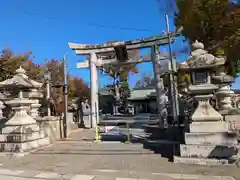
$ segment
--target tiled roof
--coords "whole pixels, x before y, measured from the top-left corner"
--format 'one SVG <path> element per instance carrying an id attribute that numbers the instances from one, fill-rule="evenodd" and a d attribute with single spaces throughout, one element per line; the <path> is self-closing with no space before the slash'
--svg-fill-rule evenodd
<path id="1" fill-rule="evenodd" d="M 132 100 L 139 100 L 149 98 L 147 97 L 151 95 L 151 94 L 156 92 L 155 88 L 150 88 L 152 89 L 136 89 L 131 92 L 131 95 L 129 99 Z"/>
<path id="2" fill-rule="evenodd" d="M 99 95 L 106 96 L 113 96 L 115 95 L 106 88 L 103 88 L 99 90 Z"/>

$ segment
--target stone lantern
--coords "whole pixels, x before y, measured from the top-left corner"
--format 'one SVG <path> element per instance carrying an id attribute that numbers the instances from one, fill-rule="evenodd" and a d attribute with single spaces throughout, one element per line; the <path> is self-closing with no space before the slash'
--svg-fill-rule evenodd
<path id="1" fill-rule="evenodd" d="M 235 103 L 233 99 L 234 97 L 234 91 L 231 90 L 231 85 L 234 81 L 234 79 L 233 77 L 228 75 L 223 71 L 224 72 L 220 72 L 218 76 L 213 76 L 213 80 L 215 80 L 219 87 L 216 93 L 214 94 L 216 94 L 219 110 L 220 113 L 224 116 L 224 120 L 228 122 L 230 125 L 231 132 L 232 131 L 238 131 L 240 126 L 240 120 L 239 122 L 240 116 L 240 109 L 236 107 L 233 107 L 233 103 Z"/>
<path id="2" fill-rule="evenodd" d="M 192 44 L 192 50 L 191 55 L 188 60 L 182 63 L 182 68 L 188 69 L 191 73 L 192 83 L 189 87 L 189 91 L 194 97 L 198 102 L 197 108 L 193 114 L 191 118 L 192 122 L 189 126 L 190 132 L 185 133 L 185 144 L 180 144 L 180 153 L 181 157 L 175 157 L 173 162 L 179 163 L 200 164 L 217 165 L 228 164 L 231 157 L 237 153 L 236 147 L 238 143 L 237 134 L 229 132 L 229 124 L 223 121 L 223 116 L 212 107 L 209 102 L 210 98 L 213 97 L 213 93 L 219 88 L 210 81 L 212 80 L 211 75 L 214 68 L 221 66 L 226 62 L 225 58 L 221 57 L 216 57 L 204 50 L 204 45 L 197 41 Z"/>
<path id="3" fill-rule="evenodd" d="M 0 82 L 0 88 L 3 89 L 13 90 L 18 90 L 18 97 L 12 99 L 5 102 L 7 105 L 11 106 L 14 111 L 14 115 L 6 122 L 4 127 L 1 130 L 2 133 L 0 141 L 1 144 L 4 144 L 0 150 L 15 153 L 21 153 L 26 151 L 49 143 L 49 138 L 41 135 L 40 129 L 36 121 L 33 117 L 29 116 L 27 112 L 31 106 L 34 102 L 28 98 L 24 97 L 23 94 L 24 91 L 28 91 L 32 89 L 37 88 L 39 84 L 36 82 L 28 78 L 28 77 L 25 73 L 27 72 L 21 67 L 16 70 L 16 74 L 11 78 L 4 81 Z"/>
<path id="4" fill-rule="evenodd" d="M 36 89 L 34 87 L 34 90 L 33 88 L 29 94 L 29 97 L 32 101 L 33 99 L 33 102 L 31 106 L 31 110 L 30 113 L 33 118 L 35 118 L 39 116 L 39 109 L 41 106 L 41 104 L 39 104 L 39 98 L 40 100 L 43 96 L 43 94 Z"/>
<path id="5" fill-rule="evenodd" d="M 4 100 L 6 99 L 5 95 L 2 93 L 0 93 L 0 120 L 5 119 L 3 116 L 3 110 L 5 107 L 3 101 Z"/>
<path id="6" fill-rule="evenodd" d="M 213 76 L 213 79 L 217 81 L 219 85 L 219 87 L 216 93 L 218 103 L 219 107 L 219 110 L 223 113 L 221 114 L 225 114 L 224 111 L 227 111 L 233 108 L 231 98 L 234 93 L 231 89 L 230 85 L 234 82 L 234 78 L 233 77 L 228 75 L 224 72 L 220 72 L 220 75 L 218 76 Z"/>

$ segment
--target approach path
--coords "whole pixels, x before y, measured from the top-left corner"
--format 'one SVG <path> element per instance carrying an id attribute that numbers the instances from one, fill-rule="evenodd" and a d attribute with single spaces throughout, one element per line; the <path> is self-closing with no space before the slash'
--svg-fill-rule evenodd
<path id="1" fill-rule="evenodd" d="M 240 170 L 235 166 L 229 166 L 215 167 L 191 165 L 185 165 L 173 164 L 159 154 L 155 154 L 149 150 L 143 149 L 141 144 L 106 143 L 95 143 L 90 141 L 94 136 L 93 130 L 83 130 L 73 133 L 66 141 L 61 141 L 51 146 L 42 149 L 20 158 L 7 157 L 5 156 L 0 157 L 0 176 L 1 174 L 1 169 L 6 169 L 30 172 L 52 172 L 60 174 L 82 174 L 90 176 L 107 176 L 112 178 L 121 177 L 148 179 L 157 179 L 157 177 L 166 173 L 189 174 L 223 176 L 232 176 L 236 179 L 240 179 Z"/>

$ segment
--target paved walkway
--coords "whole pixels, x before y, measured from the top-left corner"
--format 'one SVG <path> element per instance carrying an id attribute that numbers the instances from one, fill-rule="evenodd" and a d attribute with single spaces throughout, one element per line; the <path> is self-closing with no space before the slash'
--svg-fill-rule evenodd
<path id="1" fill-rule="evenodd" d="M 4 171 L 7 169 L 12 170 L 22 171 L 26 174 L 33 174 L 34 176 L 43 173 L 55 173 L 60 174 L 73 175 L 72 178 L 76 175 L 86 175 L 96 178 L 93 180 L 101 180 L 98 178 L 102 178 L 105 180 L 114 180 L 118 177 L 129 178 L 136 178 L 153 180 L 161 178 L 158 176 L 166 175 L 165 173 L 171 174 L 173 173 L 178 177 L 182 174 L 189 175 L 194 174 L 211 176 L 214 180 L 213 176 L 232 176 L 236 179 L 240 179 L 240 170 L 235 166 L 210 167 L 210 166 L 183 165 L 175 164 L 167 161 L 167 159 L 163 158 L 159 154 L 155 154 L 149 150 L 143 149 L 141 144 L 104 143 L 92 143 L 90 140 L 94 137 L 94 133 L 89 130 L 84 130 L 86 131 L 73 133 L 68 140 L 57 143 L 52 146 L 44 148 L 21 158 L 0 157 L 0 166 Z M 89 141 L 82 141 L 83 139 L 88 139 Z M 21 176 L 23 175 L 21 171 Z M 187 179 L 192 179 L 188 177 Z"/>
<path id="2" fill-rule="evenodd" d="M 148 178 L 142 177 L 144 178 L 138 177 L 131 178 L 129 177 L 114 177 L 105 172 L 105 175 L 93 175 L 77 174 L 79 175 L 73 174 L 61 174 L 54 172 L 48 172 L 32 171 L 28 170 L 22 171 L 24 170 L 18 170 L 0 169 L 0 179 L 9 180 L 160 180 L 158 179 L 165 180 L 177 180 L 175 179 L 182 180 L 234 180 L 234 178 L 233 177 L 225 176 L 216 176 L 196 175 L 188 174 L 166 173 L 161 173 L 155 174 L 153 173 L 148 175 Z"/>

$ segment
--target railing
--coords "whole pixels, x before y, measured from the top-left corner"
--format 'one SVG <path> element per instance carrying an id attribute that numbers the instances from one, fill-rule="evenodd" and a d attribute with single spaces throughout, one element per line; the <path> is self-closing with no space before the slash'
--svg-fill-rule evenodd
<path id="1" fill-rule="evenodd" d="M 158 119 L 152 120 L 151 119 L 145 120 L 135 120 L 131 118 L 127 117 L 123 117 L 127 119 L 115 120 L 100 120 L 98 124 L 98 126 L 118 126 L 120 128 L 120 132 L 126 133 L 127 135 L 127 143 L 130 143 L 132 141 L 132 137 L 131 135 L 134 130 L 131 130 L 131 127 L 138 125 L 154 125 L 159 124 L 159 120 Z M 140 137 L 139 131 L 137 134 Z"/>

